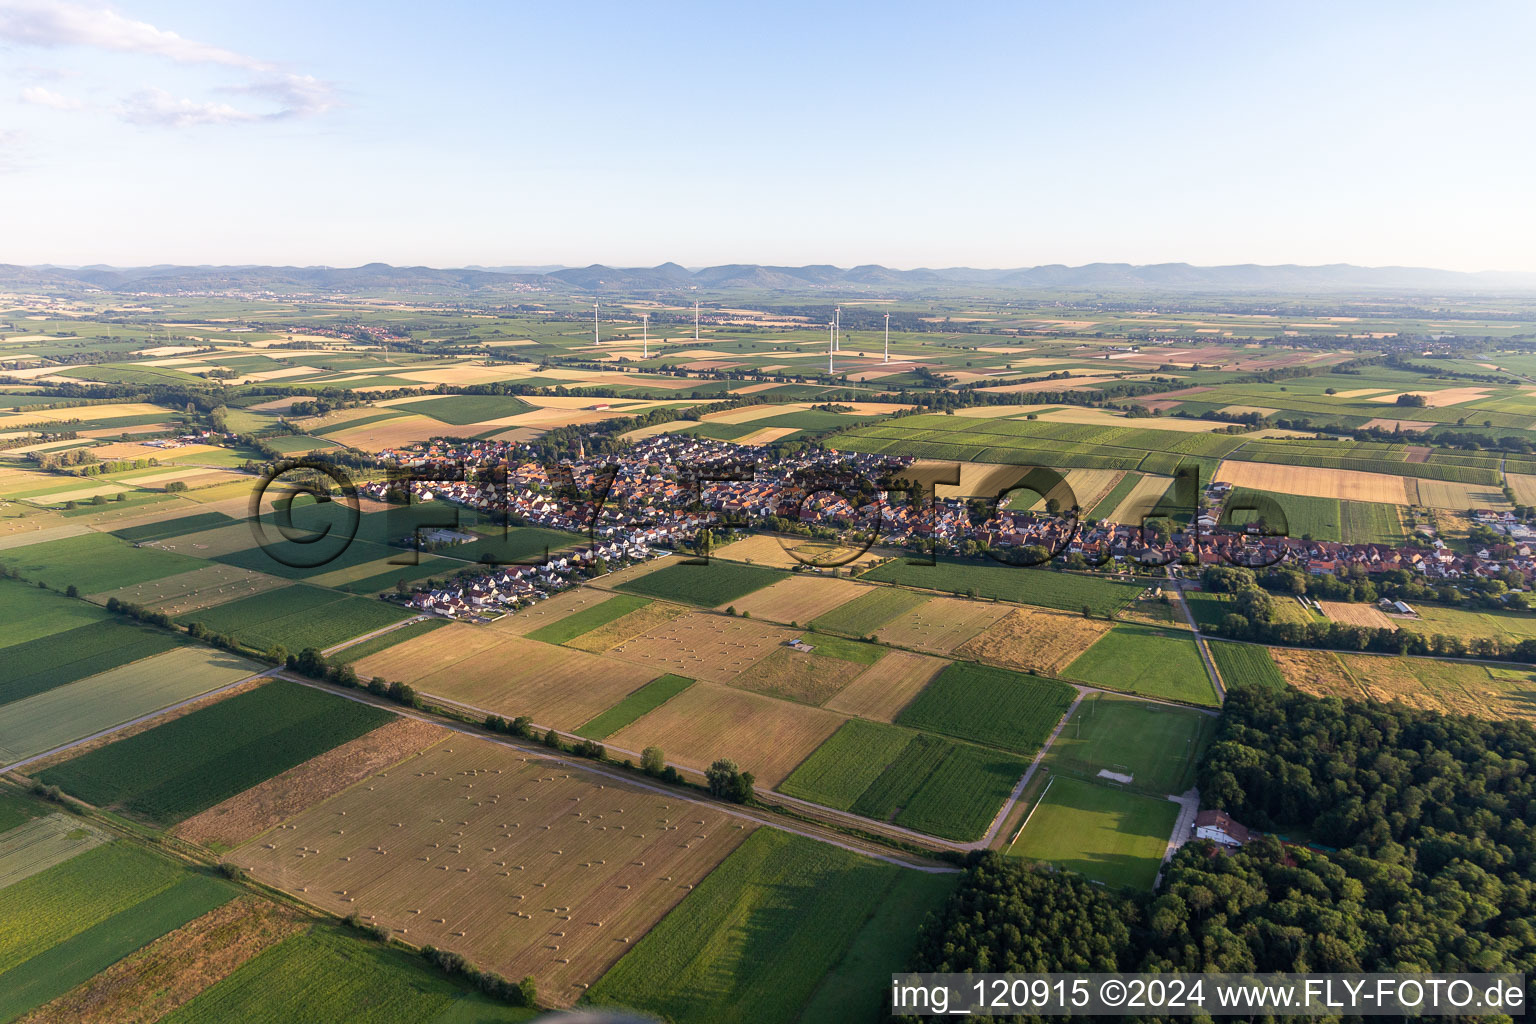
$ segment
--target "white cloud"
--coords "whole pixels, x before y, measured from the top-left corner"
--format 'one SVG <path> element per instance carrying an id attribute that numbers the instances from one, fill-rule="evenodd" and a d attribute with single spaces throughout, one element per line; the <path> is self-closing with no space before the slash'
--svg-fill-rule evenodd
<path id="1" fill-rule="evenodd" d="M 258 112 L 243 110 L 225 103 L 175 97 L 161 88 L 151 88 L 128 95 L 114 110 L 120 117 L 134 124 L 178 127 L 257 122 L 321 115 L 339 105 L 334 86 L 313 76 L 288 72 L 278 64 L 214 45 L 184 38 L 172 31 L 126 17 L 109 8 L 97 8 L 68 2 L 44 3 L 33 0 L 0 0 L 0 41 L 45 48 L 75 46 L 160 58 L 180 64 L 209 65 L 239 69 L 250 76 L 246 83 L 222 87 L 219 91 L 257 97 L 276 107 Z M 22 100 L 60 110 L 81 110 L 84 104 L 35 85 L 22 91 Z M 34 81 L 57 75 L 38 75 Z"/>
<path id="2" fill-rule="evenodd" d="M 71 111 L 81 109 L 84 105 L 80 100 L 62 95 L 40 86 L 32 86 L 22 90 L 20 97 L 24 102 L 57 110 Z"/>
<path id="3" fill-rule="evenodd" d="M 204 102 L 176 97 L 161 89 L 148 89 L 127 97 L 114 109 L 118 116 L 131 123 L 145 126 L 186 127 L 243 123 L 260 120 L 261 116 L 222 103 Z"/>
<path id="4" fill-rule="evenodd" d="M 27 138 L 22 132 L 11 129 L 0 129 L 0 173 L 8 173 L 24 169 L 29 163 L 26 147 Z"/>

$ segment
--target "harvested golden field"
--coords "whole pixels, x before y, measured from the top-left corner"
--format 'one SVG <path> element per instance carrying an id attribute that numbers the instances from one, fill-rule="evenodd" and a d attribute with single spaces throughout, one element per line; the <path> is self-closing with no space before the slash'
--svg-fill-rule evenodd
<path id="1" fill-rule="evenodd" d="M 423 692 L 512 718 L 524 714 L 540 725 L 567 731 L 576 729 L 636 689 L 667 671 L 518 637 L 500 637 L 501 643 L 448 666 L 427 665 L 429 670 L 412 684 Z M 425 635 L 429 637 L 449 631 L 444 628 Z"/>
<path id="2" fill-rule="evenodd" d="M 892 651 L 864 671 L 823 706 L 830 710 L 878 721 L 893 722 L 896 716 L 949 662 L 942 659 L 912 652 Z"/>
<path id="3" fill-rule="evenodd" d="M 346 429 L 328 435 L 329 440 L 372 453 L 441 435 L 457 430 L 425 415 L 413 414 L 391 419 L 377 421 Z"/>
<path id="4" fill-rule="evenodd" d="M 167 448 L 132 442 L 116 442 L 97 446 L 91 449 L 92 454 L 106 461 L 144 459 L 156 459 L 161 460 L 191 458 L 220 450 L 217 446 L 202 444 L 192 444 L 171 448 Z"/>
<path id="5" fill-rule="evenodd" d="M 957 656 L 1022 671 L 1053 675 L 1063 669 L 1108 631 L 1113 622 L 1054 610 L 1015 608 L 995 623 L 954 650 Z"/>
<path id="6" fill-rule="evenodd" d="M 338 793 L 401 760 L 422 751 L 445 738 L 444 729 L 424 720 L 400 718 L 283 772 L 178 824 L 171 833 L 188 842 L 226 848 L 237 846 L 269 828 Z"/>
<path id="7" fill-rule="evenodd" d="M 298 912 L 267 899 L 244 894 L 167 934 L 98 973 L 85 984 L 19 1018 L 23 1024 L 152 1024 L 220 981 L 255 956 L 309 925 Z"/>
<path id="8" fill-rule="evenodd" d="M 88 600 L 101 603 L 112 597 L 142 605 L 173 616 L 206 608 L 288 585 L 289 581 L 251 570 L 214 563 L 204 567 L 111 591 L 88 595 Z"/>
<path id="9" fill-rule="evenodd" d="M 0 551 L 81 535 L 92 532 L 83 522 L 61 522 L 48 514 L 38 516 L 0 519 Z"/>
<path id="10" fill-rule="evenodd" d="M 1028 506 L 1029 511 L 1044 512 L 1048 498 L 1057 498 L 1064 513 L 1075 504 L 1083 516 L 1111 491 L 1124 475 L 1123 470 L 1102 470 L 1073 468 L 1064 471 L 1066 486 L 1056 485 L 1046 494 L 1035 498 Z M 1022 502 L 1030 501 L 1031 494 L 1039 492 L 1019 491 L 1010 507 L 1019 507 Z"/>
<path id="11" fill-rule="evenodd" d="M 1426 390 L 1403 392 L 1422 396 L 1425 400 L 1425 406 L 1431 408 L 1441 408 L 1473 401 L 1486 397 L 1491 389 L 1487 387 L 1455 387 L 1436 390 Z M 1402 393 L 1391 392 L 1364 399 L 1374 403 L 1395 403 Z"/>
<path id="12" fill-rule="evenodd" d="M 1536 676 L 1530 669 L 1516 666 L 1498 667 L 1462 662 L 1411 657 L 1379 657 L 1364 655 L 1339 655 L 1344 668 L 1368 696 L 1381 701 L 1397 701 L 1412 707 L 1459 715 L 1470 715 L 1497 721 L 1516 719 L 1536 722 L 1536 709 L 1529 698 L 1536 686 Z"/>
<path id="13" fill-rule="evenodd" d="M 651 559 L 608 574 L 594 581 L 589 586 L 604 590 L 611 589 L 623 584 L 631 582 L 642 576 L 685 560 L 681 556 L 671 555 L 657 559 Z"/>
<path id="14" fill-rule="evenodd" d="M 603 653 L 616 645 L 653 630 L 661 628 L 689 610 L 683 606 L 656 600 L 602 626 L 567 641 L 566 646 L 593 653 Z"/>
<path id="15" fill-rule="evenodd" d="M 571 614 L 609 599 L 613 596 L 605 591 L 586 586 L 572 588 L 494 621 L 489 628 L 497 632 L 506 633 L 520 636 L 557 622 Z"/>
<path id="16" fill-rule="evenodd" d="M 1104 517 L 1114 522 L 1139 526 L 1143 517 L 1149 515 L 1156 507 L 1158 502 L 1173 483 L 1173 478 L 1153 475 L 1143 475 L 1114 509 L 1108 511 Z"/>
<path id="17" fill-rule="evenodd" d="M 109 403 L 86 406 L 77 405 L 48 409 L 24 409 L 20 412 L 0 414 L 0 430 L 13 429 L 23 424 L 53 422 L 89 418 L 93 420 L 113 419 L 155 415 L 170 415 L 165 407 L 144 403 Z"/>
<path id="18" fill-rule="evenodd" d="M 902 647 L 913 648 L 931 653 L 948 654 L 1007 615 L 1011 610 L 1009 606 L 949 597 L 934 597 L 878 628 L 874 635 L 883 642 Z"/>
<path id="19" fill-rule="evenodd" d="M 1373 604 L 1329 601 L 1318 601 L 1325 614 L 1331 620 L 1351 625 L 1378 628 L 1393 629 L 1397 624 Z"/>
<path id="20" fill-rule="evenodd" d="M 774 534 L 758 533 L 714 549 L 713 557 L 784 569 L 793 569 L 801 565 L 809 565 L 840 568 L 845 571 L 871 563 L 878 558 L 872 551 L 864 551 L 838 543 L 793 536 L 780 537 Z"/>
<path id="21" fill-rule="evenodd" d="M 1336 696 L 1352 699 L 1360 699 L 1365 695 L 1349 676 L 1336 655 L 1328 651 L 1281 648 L 1268 648 L 1269 655 L 1274 660 L 1288 684 L 1315 696 Z"/>
<path id="22" fill-rule="evenodd" d="M 209 559 L 247 549 L 258 544 L 257 536 L 252 526 L 247 523 L 233 523 L 229 525 L 178 536 L 155 542 L 153 546 L 182 554 Z M 242 500 L 248 508 L 249 497 L 248 492 Z M 276 532 L 269 529 L 269 536 L 274 536 Z"/>
<path id="23" fill-rule="evenodd" d="M 1411 479 L 1403 481 L 1410 486 L 1410 493 L 1416 492 L 1416 503 L 1433 508 L 1440 508 L 1463 511 L 1476 508 L 1512 509 L 1501 488 L 1495 485 L 1468 484 L 1424 479 Z"/>
<path id="24" fill-rule="evenodd" d="M 1513 491 L 1519 503 L 1525 505 L 1536 505 L 1536 476 L 1510 473 L 1506 475 L 1506 480 Z"/>
<path id="25" fill-rule="evenodd" d="M 800 574 L 738 599 L 734 602 L 738 612 L 749 613 L 754 617 L 784 623 L 806 623 L 857 597 L 868 589 L 868 585 L 855 582 L 850 579 Z"/>
<path id="26" fill-rule="evenodd" d="M 303 814 L 235 852 L 230 858 L 264 882 L 283 888 L 333 914 L 358 914 L 413 944 L 428 944 L 461 953 L 477 965 L 510 978 L 535 977 L 542 1001 L 568 1006 L 752 831 L 752 825 L 707 805 L 632 787 L 491 741 L 454 737 Z"/>
<path id="27" fill-rule="evenodd" d="M 735 443 L 742 445 L 753 446 L 765 445 L 797 432 L 798 428 L 792 427 L 770 427 L 760 429 L 737 439 Z"/>
<path id="28" fill-rule="evenodd" d="M 759 787 L 773 788 L 847 719 L 842 715 L 717 684 L 698 682 L 607 739 L 608 745 L 635 752 L 653 744 L 662 748 L 670 761 L 702 772 L 716 758 L 729 758 L 755 774 Z"/>
<path id="29" fill-rule="evenodd" d="M 1214 481 L 1230 483 L 1235 486 L 1306 496 L 1405 505 L 1418 503 L 1418 497 L 1411 492 L 1415 479 L 1356 471 L 1230 461 L 1222 461 Z"/>
<path id="30" fill-rule="evenodd" d="M 822 706 L 870 666 L 780 647 L 750 669 L 735 676 L 728 684 L 740 689 L 815 706 Z"/>
<path id="31" fill-rule="evenodd" d="M 768 623 L 690 611 L 670 621 L 658 628 L 612 647 L 607 657 L 646 668 L 651 678 L 670 672 L 690 678 L 723 683 L 749 668 L 799 634 Z"/>
<path id="32" fill-rule="evenodd" d="M 361 679 L 383 677 L 389 680 L 412 684 L 425 676 L 476 656 L 505 642 L 508 637 L 493 630 L 455 621 L 446 626 L 417 636 L 360 660 L 353 667 Z"/>

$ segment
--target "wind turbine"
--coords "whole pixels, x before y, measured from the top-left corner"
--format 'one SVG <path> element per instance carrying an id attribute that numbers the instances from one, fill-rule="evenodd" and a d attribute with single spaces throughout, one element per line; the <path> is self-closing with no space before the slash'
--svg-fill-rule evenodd
<path id="1" fill-rule="evenodd" d="M 595 301 L 594 304 L 594 344 L 600 344 L 598 315 L 599 313 L 599 303 Z"/>
<path id="2" fill-rule="evenodd" d="M 829 376 L 834 374 L 833 355 L 835 348 L 835 323 L 829 321 L 829 338 L 828 361 L 828 370 Z"/>
<path id="3" fill-rule="evenodd" d="M 695 341 L 699 342 L 699 302 L 696 300 L 695 307 Z"/>
<path id="4" fill-rule="evenodd" d="M 840 348 L 840 306 L 835 307 L 835 313 L 833 327 L 833 346 L 834 352 Z"/>
<path id="5" fill-rule="evenodd" d="M 885 316 L 885 329 L 884 352 L 884 362 L 889 364 L 889 327 L 890 315 L 888 312 Z"/>
<path id="6" fill-rule="evenodd" d="M 648 359 L 648 312 L 642 312 L 643 334 L 643 359 Z"/>

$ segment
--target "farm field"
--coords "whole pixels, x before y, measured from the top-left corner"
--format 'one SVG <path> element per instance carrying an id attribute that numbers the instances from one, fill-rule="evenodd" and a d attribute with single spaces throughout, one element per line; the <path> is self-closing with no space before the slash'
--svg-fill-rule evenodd
<path id="1" fill-rule="evenodd" d="M 552 644 L 562 644 L 643 608 L 651 603 L 650 599 L 627 595 L 615 595 L 600 603 L 582 609 L 526 634 L 531 639 Z"/>
<path id="2" fill-rule="evenodd" d="M 782 1024 L 802 1019 L 878 1019 L 888 980 L 907 944 L 883 938 L 891 933 L 914 937 L 917 923 L 940 904 L 953 884 L 948 876 L 923 875 L 788 834 L 762 829 L 755 833 L 589 991 L 587 1003 L 629 1006 L 660 1014 L 676 1024 L 710 1024 L 727 1019 Z M 839 1012 L 850 1016 L 811 1018 L 802 1015 L 818 994 L 819 981 L 842 962 L 849 967 L 839 978 Z M 849 957 L 850 950 L 869 951 L 867 956 Z"/>
<path id="3" fill-rule="evenodd" d="M 85 603 L 11 579 L 0 579 L 0 648 L 13 646 L 107 620 L 106 613 Z"/>
<path id="4" fill-rule="evenodd" d="M 19 761 L 257 673 L 262 667 L 227 653 L 191 647 L 183 647 L 57 687 L 0 707 L 0 763 Z"/>
<path id="5" fill-rule="evenodd" d="M 1503 641 L 1512 644 L 1536 636 L 1536 613 L 1525 613 L 1456 608 L 1417 603 L 1412 606 L 1417 614 L 1412 617 L 1393 615 L 1385 616 L 1393 627 L 1406 628 L 1422 634 L 1443 634 L 1465 638 L 1484 636 L 1498 637 Z"/>
<path id="6" fill-rule="evenodd" d="M 600 740 L 625 727 L 666 702 L 693 684 L 694 680 L 679 676 L 666 674 L 648 683 L 577 729 L 575 734 L 591 739 Z"/>
<path id="7" fill-rule="evenodd" d="M 184 640 L 164 630 L 115 617 L 107 617 L 92 625 L 79 626 L 1 648 L 5 655 L 0 660 L 0 706 L 10 704 L 124 665 L 171 651 L 183 645 Z"/>
<path id="8" fill-rule="evenodd" d="M 0 562 L 28 581 L 41 581 L 60 591 L 73 584 L 82 593 L 105 592 L 190 570 L 205 564 L 197 559 L 154 548 L 132 546 L 108 534 L 90 533 L 26 546 L 0 550 Z"/>
<path id="9" fill-rule="evenodd" d="M 975 590 L 975 596 L 1077 612 L 1087 607 L 1094 616 L 1106 616 L 1124 607 L 1141 589 L 1135 585 L 1047 570 L 976 562 L 964 562 L 941 559 L 934 565 L 911 565 L 898 558 L 864 573 L 864 578 L 907 586 L 940 590 L 963 595 Z"/>
<path id="10" fill-rule="evenodd" d="M 663 628 L 679 617 L 689 613 L 690 609 L 686 606 L 663 601 L 639 598 L 628 595 L 617 595 L 625 600 L 646 602 L 638 608 L 565 642 L 566 646 L 596 654 L 605 653 L 617 645 Z"/>
<path id="11" fill-rule="evenodd" d="M 169 615 L 175 616 L 286 586 L 288 581 L 246 569 L 214 563 L 200 568 L 151 581 L 88 596 L 90 600 L 103 604 L 110 598 L 141 605 Z"/>
<path id="12" fill-rule="evenodd" d="M 1193 770 L 1214 729 L 1216 717 L 1196 710 L 1158 704 L 1110 693 L 1092 693 L 1083 698 L 1046 755 L 1045 764 L 1056 774 L 1075 774 L 1093 779 L 1103 770 L 1131 777 L 1131 781 L 1117 780 L 1121 784 L 1152 795 L 1181 794 L 1193 784 Z"/>
<path id="13" fill-rule="evenodd" d="M 450 625 L 449 621 L 437 617 L 406 624 L 365 641 L 348 645 L 327 659 L 333 663 L 352 664 L 364 660 L 395 646 Z"/>
<path id="14" fill-rule="evenodd" d="M 1017 608 L 978 634 L 955 648 L 953 652 L 957 657 L 988 663 L 1017 671 L 1056 675 L 1108 631 L 1111 624 L 1106 620 L 1085 618 L 1078 614 L 1040 609 Z"/>
<path id="15" fill-rule="evenodd" d="M 1153 627 L 1123 623 L 1117 625 L 1067 667 L 1065 677 L 1098 686 L 1204 706 L 1216 706 L 1217 699 L 1193 638 L 1187 632 L 1164 630 Z"/>
<path id="16" fill-rule="evenodd" d="M 816 575 L 800 574 L 773 584 L 735 601 L 738 612 L 775 622 L 805 625 L 859 598 L 871 588 L 844 578 L 829 578 Z"/>
<path id="17" fill-rule="evenodd" d="M 917 734 L 909 730 L 851 718 L 778 786 L 780 792 L 840 810 L 848 810 L 859 797 L 902 753 Z"/>
<path id="18" fill-rule="evenodd" d="M 1064 776 L 1053 778 L 1038 806 L 1008 851 L 1011 856 L 1045 861 L 1116 887 L 1149 890 L 1154 881 L 1180 808 L 1172 801 Z"/>
<path id="19" fill-rule="evenodd" d="M 32 818 L 0 832 L 0 890 L 110 840 L 113 836 L 70 814 L 56 812 Z"/>
<path id="20" fill-rule="evenodd" d="M 1415 480 L 1399 476 L 1350 470 L 1275 465 L 1228 460 L 1222 463 L 1214 481 L 1231 483 L 1234 488 L 1325 499 L 1400 505 L 1419 504 L 1419 498 L 1414 489 Z"/>
<path id="21" fill-rule="evenodd" d="M 1417 657 L 1375 657 L 1364 655 L 1338 655 L 1338 660 L 1360 694 L 1381 701 L 1399 701 L 1407 705 L 1452 714 L 1470 715 L 1495 720 L 1523 720 L 1536 723 L 1536 672 L 1522 666 L 1503 667 Z"/>
<path id="22" fill-rule="evenodd" d="M 297 893 L 330 912 L 366 914 L 410 943 L 425 943 L 462 953 L 474 962 L 509 978 L 536 977 L 542 999 L 559 1006 L 571 1003 L 753 830 L 710 806 L 598 780 L 561 763 L 478 738 L 452 736 L 423 753 L 309 810 L 229 855 L 260 880 Z"/>
<path id="23" fill-rule="evenodd" d="M 256 650 L 269 650 L 279 645 L 294 653 L 309 647 L 324 649 L 412 616 L 412 612 L 387 602 L 346 595 L 303 584 L 292 584 L 179 616 L 179 623 L 199 622 L 211 631 L 231 635 Z"/>
<path id="24" fill-rule="evenodd" d="M 1361 602 L 1318 601 L 1328 619 L 1347 624 L 1375 628 L 1393 629 L 1397 624 L 1373 604 Z"/>
<path id="25" fill-rule="evenodd" d="M 295 683 L 277 680 L 225 699 L 161 725 L 48 768 L 38 777 L 96 806 L 115 806 L 162 827 L 189 817 L 332 748 L 356 738 L 394 718 L 389 712 Z"/>
<path id="26" fill-rule="evenodd" d="M 773 788 L 843 723 L 844 717 L 825 710 L 702 681 L 691 686 L 636 721 L 608 737 L 609 745 L 636 753 L 653 744 L 662 748 L 671 762 L 702 772 L 717 757 L 733 758 L 743 769 L 753 772 L 760 787 Z"/>
<path id="27" fill-rule="evenodd" d="M 932 654 L 949 654 L 1008 614 L 1010 610 L 1006 605 L 979 602 L 958 598 L 934 597 L 889 621 L 873 634 L 882 642 L 899 647 L 912 648 Z"/>
<path id="28" fill-rule="evenodd" d="M 632 593 L 684 603 L 713 607 L 724 605 L 786 578 L 786 574 L 779 570 L 713 559 L 706 565 L 674 564 L 620 584 L 618 589 Z"/>
<path id="29" fill-rule="evenodd" d="M 815 645 L 811 653 L 780 646 L 751 666 L 727 680 L 728 685 L 753 692 L 820 707 L 874 664 L 859 650 L 838 651 L 828 642 L 837 639 L 809 633 L 804 641 Z M 851 645 L 867 648 L 877 659 L 885 650 L 869 645 Z"/>
<path id="30" fill-rule="evenodd" d="M 924 603 L 927 596 L 897 587 L 869 588 L 847 603 L 812 618 L 810 623 L 816 630 L 860 637 L 873 634 L 877 628 Z"/>
<path id="31" fill-rule="evenodd" d="M 670 620 L 644 634 L 619 643 L 608 650 L 607 657 L 654 670 L 654 675 L 669 672 L 711 682 L 726 682 L 758 664 L 796 636 L 795 632 L 771 624 L 701 612 L 691 612 Z"/>
<path id="32" fill-rule="evenodd" d="M 1224 505 L 1220 521 L 1223 526 L 1238 526 L 1260 521 L 1268 534 L 1338 543 L 1342 540 L 1340 500 L 1334 498 L 1305 496 L 1255 490 L 1250 488 L 1234 488 Z"/>
<path id="33" fill-rule="evenodd" d="M 1280 690 L 1287 682 L 1267 649 L 1261 646 L 1213 640 L 1208 640 L 1207 644 L 1224 684 L 1228 689 L 1240 685 L 1250 685 Z"/>
<path id="34" fill-rule="evenodd" d="M 1059 681 L 1020 675 L 1004 670 L 967 663 L 955 663 L 946 668 L 896 717 L 897 724 L 986 744 L 1032 756 L 1044 742 L 1076 696 L 1072 687 Z"/>
<path id="35" fill-rule="evenodd" d="M 874 721 L 889 722 L 949 663 L 941 658 L 905 651 L 891 651 L 845 686 L 823 704 L 824 708 Z"/>
<path id="36" fill-rule="evenodd" d="M 460 622 L 447 622 L 437 629 L 426 631 L 356 660 L 353 666 L 361 679 L 378 677 L 414 684 L 417 680 L 497 647 L 514 635 L 494 629 Z M 401 627 L 402 632 L 413 627 Z"/>

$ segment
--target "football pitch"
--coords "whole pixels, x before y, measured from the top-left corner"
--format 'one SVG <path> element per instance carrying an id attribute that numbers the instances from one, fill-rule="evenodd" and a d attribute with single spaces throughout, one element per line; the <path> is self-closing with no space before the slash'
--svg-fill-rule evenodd
<path id="1" fill-rule="evenodd" d="M 1146 890 L 1152 887 L 1179 811 L 1178 803 L 1062 775 L 1053 777 L 1023 829 L 1008 850 L 1010 856 L 1048 862 L 1113 886 Z"/>

